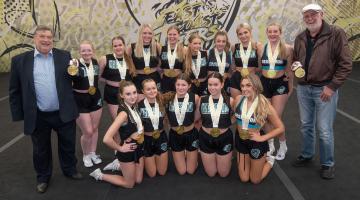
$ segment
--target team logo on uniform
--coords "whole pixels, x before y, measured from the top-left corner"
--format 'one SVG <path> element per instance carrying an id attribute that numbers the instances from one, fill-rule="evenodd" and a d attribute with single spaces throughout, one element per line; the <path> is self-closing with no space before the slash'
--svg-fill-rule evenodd
<path id="1" fill-rule="evenodd" d="M 193 141 L 191 146 L 195 147 L 193 148 L 198 148 L 199 146 L 199 140 L 194 140 L 196 141 Z"/>
<path id="2" fill-rule="evenodd" d="M 280 86 L 277 90 L 278 93 L 280 94 L 284 94 L 286 88 L 284 87 L 286 86 Z"/>
<path id="3" fill-rule="evenodd" d="M 100 98 L 97 103 L 98 106 L 102 106 L 103 103 L 101 98 Z"/>
<path id="4" fill-rule="evenodd" d="M 168 146 L 166 142 L 165 142 L 160 145 L 160 149 L 165 152 L 166 150 L 167 152 Z"/>
<path id="5" fill-rule="evenodd" d="M 252 156 L 252 157 L 257 159 L 258 157 L 259 159 L 260 151 L 259 149 L 251 149 L 250 153 Z"/>
<path id="6" fill-rule="evenodd" d="M 229 152 L 231 151 L 232 145 L 230 144 L 228 144 L 223 147 L 223 151 L 228 153 Z"/>

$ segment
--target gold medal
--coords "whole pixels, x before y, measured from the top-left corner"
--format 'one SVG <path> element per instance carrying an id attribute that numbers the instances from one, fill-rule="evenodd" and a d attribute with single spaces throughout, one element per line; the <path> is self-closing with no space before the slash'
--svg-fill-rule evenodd
<path id="1" fill-rule="evenodd" d="M 305 76 L 305 70 L 301 67 L 297 68 L 295 71 L 295 75 L 297 78 L 301 78 Z"/>
<path id="2" fill-rule="evenodd" d="M 78 72 L 79 71 L 77 66 L 73 65 L 69 65 L 67 69 L 68 74 L 72 76 L 75 76 Z"/>
<path id="3" fill-rule="evenodd" d="M 218 128 L 212 128 L 210 132 L 211 136 L 216 138 L 217 137 L 220 135 L 220 129 Z"/>
<path id="4" fill-rule="evenodd" d="M 147 66 L 148 67 L 146 67 L 143 69 L 145 74 L 148 75 L 151 73 L 151 68 Z"/>
<path id="5" fill-rule="evenodd" d="M 168 77 L 172 77 L 172 78 L 177 76 L 176 71 L 173 69 L 165 69 L 164 74 Z"/>
<path id="6" fill-rule="evenodd" d="M 276 71 L 274 70 L 269 70 L 268 69 L 267 74 L 269 78 L 274 78 L 276 75 Z"/>
<path id="7" fill-rule="evenodd" d="M 200 81 L 197 79 L 195 79 L 194 82 L 195 86 L 198 87 L 200 86 Z"/>
<path id="8" fill-rule="evenodd" d="M 250 138 L 248 130 L 241 129 L 239 132 L 239 136 L 242 140 L 246 140 Z"/>
<path id="9" fill-rule="evenodd" d="M 176 129 L 177 134 L 182 135 L 184 132 L 184 126 L 178 126 Z"/>
<path id="10" fill-rule="evenodd" d="M 249 71 L 248 68 L 242 68 L 240 74 L 241 72 L 241 76 L 244 77 L 248 76 L 249 75 Z"/>
<path id="11" fill-rule="evenodd" d="M 154 130 L 152 134 L 152 136 L 154 139 L 158 139 L 160 136 L 160 131 L 158 130 Z"/>
<path id="12" fill-rule="evenodd" d="M 88 90 L 88 92 L 90 95 L 94 95 L 96 92 L 96 88 L 94 86 L 90 86 Z"/>
<path id="13" fill-rule="evenodd" d="M 144 141 L 144 135 L 145 134 L 141 133 L 137 135 L 135 140 L 137 140 L 135 141 L 139 144 L 142 144 Z"/>

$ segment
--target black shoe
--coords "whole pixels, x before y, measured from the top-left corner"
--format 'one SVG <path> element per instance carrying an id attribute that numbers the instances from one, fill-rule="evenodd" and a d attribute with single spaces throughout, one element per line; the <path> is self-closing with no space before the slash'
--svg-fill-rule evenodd
<path id="1" fill-rule="evenodd" d="M 322 165 L 320 170 L 320 174 L 321 178 L 326 179 L 334 179 L 335 175 L 335 167 L 333 166 L 328 166 Z"/>
<path id="2" fill-rule="evenodd" d="M 48 183 L 38 183 L 36 187 L 36 191 L 39 193 L 45 193 L 48 187 Z"/>
<path id="3" fill-rule="evenodd" d="M 296 160 L 292 162 L 292 166 L 295 167 L 303 167 L 309 164 L 310 162 L 311 164 L 312 158 L 305 158 L 301 155 L 299 156 L 298 156 Z"/>
<path id="4" fill-rule="evenodd" d="M 79 180 L 83 179 L 83 177 L 81 173 L 77 172 L 71 175 L 65 175 L 69 178 L 75 180 Z"/>

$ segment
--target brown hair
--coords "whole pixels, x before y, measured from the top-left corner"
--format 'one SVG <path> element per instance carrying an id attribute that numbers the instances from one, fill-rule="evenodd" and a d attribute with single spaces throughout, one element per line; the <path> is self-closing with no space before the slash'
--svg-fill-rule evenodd
<path id="1" fill-rule="evenodd" d="M 187 48 L 187 52 L 185 56 L 184 68 L 184 72 L 188 75 L 190 75 L 192 71 L 192 53 L 193 53 L 191 49 L 192 48 Z M 195 39 L 200 39 L 202 42 L 202 39 L 200 35 L 196 32 L 192 33 L 191 33 L 190 37 L 188 39 L 188 44 L 193 43 L 191 42 Z"/>
<path id="2" fill-rule="evenodd" d="M 181 42 L 178 42 L 177 45 L 177 51 L 176 53 L 179 61 L 182 62 L 184 58 L 183 52 L 184 46 Z M 176 30 L 180 36 L 180 28 L 179 30 L 178 26 L 174 25 L 172 25 L 167 29 L 167 33 L 171 30 Z"/>
<path id="3" fill-rule="evenodd" d="M 123 99 L 120 95 L 123 94 L 124 89 L 125 87 L 134 86 L 136 87 L 134 83 L 130 81 L 122 80 L 121 82 L 120 80 L 119 87 L 119 93 L 118 95 L 119 107 L 121 107 L 125 109 L 128 114 L 129 112 L 128 107 L 126 105 Z"/>
<path id="4" fill-rule="evenodd" d="M 164 105 L 169 103 L 169 102 L 174 100 L 176 93 L 176 92 L 171 91 L 169 92 L 168 92 L 162 95 L 163 99 L 163 101 Z M 178 80 L 182 80 L 186 81 L 190 86 L 192 83 L 192 81 L 189 75 L 185 73 L 180 73 L 176 78 L 175 85 Z"/>
<path id="5" fill-rule="evenodd" d="M 114 40 L 121 40 L 123 42 L 124 48 L 124 54 L 123 52 L 124 62 L 125 60 L 127 67 L 128 65 L 129 72 L 132 77 L 134 77 L 138 74 L 136 74 L 136 70 L 131 57 L 127 54 L 126 49 L 126 44 L 124 38 L 121 36 L 116 36 L 112 38 L 111 43 L 112 41 L 112 47 L 113 45 Z"/>
<path id="6" fill-rule="evenodd" d="M 219 36 L 225 36 L 226 40 L 226 44 L 225 49 L 224 49 L 226 53 L 228 53 L 230 48 L 230 44 L 228 36 L 226 31 L 221 30 L 217 32 L 214 37 L 214 42 L 216 42 L 216 38 Z"/>
<path id="7" fill-rule="evenodd" d="M 280 50 L 279 54 L 281 59 L 287 59 L 287 54 L 285 42 L 280 38 L 279 45 Z M 271 26 L 277 26 L 279 29 L 280 33 L 282 33 L 282 27 L 279 23 L 275 22 L 273 22 L 269 24 L 268 25 L 266 29 L 267 32 L 269 30 L 267 29 Z M 269 48 L 269 45 L 266 47 Z"/>
<path id="8" fill-rule="evenodd" d="M 158 89 L 156 97 L 156 101 L 158 102 L 160 111 L 163 113 L 165 113 L 165 107 L 164 109 L 163 99 L 160 91 Z M 145 88 L 145 84 L 151 82 L 155 83 L 155 85 L 156 87 L 156 83 L 153 79 L 149 78 L 144 80 L 143 80 L 141 84 L 142 84 L 142 88 L 144 89 Z"/>
<path id="9" fill-rule="evenodd" d="M 212 78 L 216 78 L 217 79 L 222 83 L 224 83 L 224 79 L 222 75 L 218 72 L 213 72 L 208 75 L 208 79 Z M 231 106 L 230 103 L 230 98 L 225 91 L 223 87 L 221 90 L 221 95 L 223 96 L 224 100 L 230 109 Z"/>
<path id="10" fill-rule="evenodd" d="M 34 33 L 35 36 L 38 32 L 43 31 L 50 31 L 53 37 L 54 33 L 53 31 L 50 27 L 43 25 L 38 25 L 35 30 Z"/>

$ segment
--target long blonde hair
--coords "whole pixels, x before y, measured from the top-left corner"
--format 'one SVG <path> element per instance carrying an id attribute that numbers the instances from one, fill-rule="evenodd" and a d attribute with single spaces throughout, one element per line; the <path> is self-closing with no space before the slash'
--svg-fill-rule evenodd
<path id="1" fill-rule="evenodd" d="M 184 60 L 184 53 L 183 55 L 184 46 L 182 42 L 177 42 L 177 50 L 176 52 L 178 60 L 181 62 Z M 174 25 L 172 25 L 168 28 L 167 33 L 169 33 L 169 31 L 174 30 L 176 30 L 180 36 L 180 28 L 179 30 L 178 26 Z"/>
<path id="2" fill-rule="evenodd" d="M 136 70 L 131 57 L 127 54 L 126 49 L 126 44 L 124 38 L 121 36 L 116 36 L 112 38 L 111 43 L 112 41 L 112 47 L 113 45 L 114 40 L 121 40 L 123 42 L 124 48 L 124 54 L 123 52 L 124 62 L 125 60 L 127 67 L 128 65 L 129 72 L 132 77 L 136 76 Z"/>
<path id="3" fill-rule="evenodd" d="M 159 107 L 160 111 L 164 114 L 165 113 L 165 109 L 162 96 L 160 91 L 159 90 L 157 91 L 156 100 L 159 105 Z M 148 78 L 150 79 L 147 79 L 143 80 L 141 84 L 142 84 L 142 88 L 144 89 L 145 88 L 145 84 L 151 82 L 155 83 L 155 87 L 156 86 L 156 82 L 152 79 Z"/>
<path id="4" fill-rule="evenodd" d="M 219 36 L 224 36 L 226 38 L 226 42 L 225 49 L 224 49 L 226 53 L 228 53 L 231 45 L 230 44 L 228 36 L 226 31 L 220 30 L 217 32 L 216 33 L 214 37 L 214 42 L 216 42 L 216 38 Z"/>
<path id="5" fill-rule="evenodd" d="M 287 56 L 287 51 L 285 42 L 280 38 L 279 45 L 280 50 L 279 55 L 280 55 L 280 59 L 287 59 L 288 55 Z M 282 26 L 279 24 L 281 23 L 273 22 L 269 24 L 268 23 L 268 27 L 267 25 L 266 31 L 268 31 L 268 28 L 271 26 L 276 26 L 278 27 L 281 34 L 282 34 Z M 269 43 L 267 47 L 268 49 L 269 47 Z"/>
<path id="6" fill-rule="evenodd" d="M 257 45 L 256 42 L 253 41 L 252 36 L 252 29 L 251 25 L 245 22 L 244 23 L 240 23 L 237 27 L 236 30 L 237 38 L 239 33 L 239 32 L 241 28 L 247 29 L 250 33 L 251 35 L 251 39 L 250 39 L 252 46 L 251 44 L 252 49 L 257 49 Z"/>
<path id="7" fill-rule="evenodd" d="M 271 115 L 269 107 L 271 104 L 268 100 L 263 94 L 262 96 L 263 88 L 263 87 L 259 77 L 255 74 L 251 73 L 249 75 L 242 78 L 241 82 L 245 79 L 249 80 L 250 84 L 251 83 L 254 90 L 254 98 L 257 97 L 258 97 L 258 104 L 256 109 L 254 113 L 255 119 L 256 119 L 256 123 L 261 125 L 262 126 L 266 123 L 268 114 L 269 115 L 270 113 Z"/>
<path id="8" fill-rule="evenodd" d="M 157 47 L 153 30 L 150 24 L 142 24 L 139 29 L 138 32 L 138 36 L 137 41 L 135 45 L 135 50 L 134 52 L 136 57 L 143 57 L 143 42 L 142 35 L 144 31 L 145 28 L 149 28 L 153 34 L 152 39 L 150 45 L 150 50 L 151 56 L 157 56 Z"/>
<path id="9" fill-rule="evenodd" d="M 185 56 L 184 68 L 184 72 L 188 75 L 190 75 L 192 71 L 192 53 L 193 53 L 190 47 L 188 47 L 187 50 L 187 52 Z M 190 45 L 194 39 L 200 39 L 202 42 L 202 39 L 200 35 L 196 32 L 193 32 L 188 39 L 188 44 Z"/>

